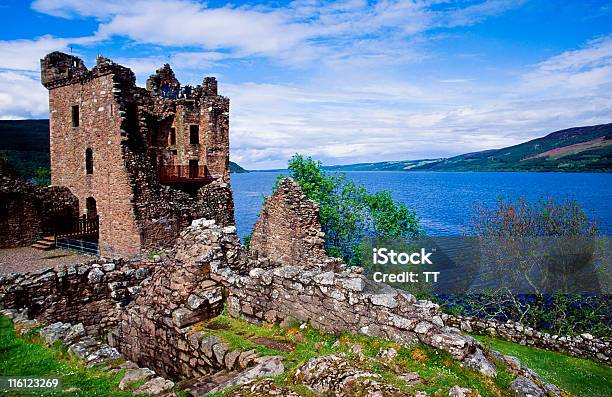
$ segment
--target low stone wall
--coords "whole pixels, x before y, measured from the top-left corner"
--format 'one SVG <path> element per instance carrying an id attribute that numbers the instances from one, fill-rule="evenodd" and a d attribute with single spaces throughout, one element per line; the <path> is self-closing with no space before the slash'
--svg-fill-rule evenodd
<path id="1" fill-rule="evenodd" d="M 164 376 L 174 379 L 183 379 L 202 375 L 245 364 L 246 356 L 239 360 L 241 352 L 230 352 L 228 346 L 216 338 L 204 338 L 204 334 L 193 329 L 193 325 L 217 316 L 223 308 L 223 290 L 221 284 L 211 279 L 210 268 L 213 263 L 234 268 L 239 264 L 240 243 L 233 226 L 223 227 L 216 225 L 215 220 L 197 220 L 183 232 L 175 247 L 175 256 L 167 261 L 152 277 L 143 284 L 143 289 L 133 303 L 122 310 L 120 326 L 111 333 L 111 344 L 133 361 L 150 367 Z"/>
<path id="2" fill-rule="evenodd" d="M 31 273 L 13 273 L 0 277 L 0 307 L 7 309 L 27 309 L 29 316 L 42 322 L 49 323 L 59 321 L 69 323 L 82 323 L 88 335 L 96 334 L 116 325 L 118 321 L 119 307 L 128 304 L 139 290 L 141 281 L 149 276 L 156 264 L 143 262 L 137 263 L 120 260 L 109 260 L 99 259 L 86 263 L 62 266 Z"/>
<path id="3" fill-rule="evenodd" d="M 24 180 L 7 176 L 0 176 L 0 248 L 27 246 L 35 242 L 41 235 L 46 227 L 50 227 L 54 222 L 78 216 L 78 199 L 65 187 L 45 187 L 33 185 Z"/>
<path id="4" fill-rule="evenodd" d="M 295 320 L 309 323 L 315 328 L 334 333 L 347 331 L 385 338 L 407 345 L 420 341 L 429 345 L 448 351 L 453 357 L 490 375 L 495 374 L 495 368 L 485 358 L 478 342 L 471 337 L 460 334 L 456 329 L 445 327 L 439 306 L 429 301 L 418 301 L 411 295 L 382 284 L 370 282 L 361 273 L 362 269 L 356 267 L 348 268 L 334 260 L 320 266 L 303 267 L 284 265 L 268 268 L 254 267 L 246 274 L 237 274 L 227 269 L 217 269 L 220 280 L 224 280 L 229 292 L 227 303 L 230 314 L 254 322 L 280 323 Z"/>
<path id="5" fill-rule="evenodd" d="M 597 338 L 587 333 L 576 336 L 559 336 L 541 332 L 516 322 L 509 321 L 505 323 L 492 320 L 488 320 L 472 317 L 461 317 L 444 314 L 442 317 L 445 323 L 467 332 L 498 337 L 520 344 L 533 346 L 548 350 L 566 353 L 574 356 L 588 358 L 610 365 L 612 354 L 610 338 Z"/>

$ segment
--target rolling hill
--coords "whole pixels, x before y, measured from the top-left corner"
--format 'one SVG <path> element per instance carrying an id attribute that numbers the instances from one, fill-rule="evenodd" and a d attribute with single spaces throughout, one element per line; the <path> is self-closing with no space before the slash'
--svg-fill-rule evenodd
<path id="1" fill-rule="evenodd" d="M 362 163 L 347 165 L 324 166 L 323 169 L 335 171 L 404 171 L 409 170 L 432 163 L 436 163 L 445 159 L 424 159 L 422 160 L 394 161 L 371 163 Z"/>
<path id="2" fill-rule="evenodd" d="M 542 137 L 509 147 L 464 154 L 446 159 L 434 159 L 364 163 L 348 165 L 324 167 L 329 170 L 356 171 L 518 171 L 541 172 L 612 172 L 612 123 L 606 124 L 566 129 L 554 132 Z"/>
<path id="3" fill-rule="evenodd" d="M 28 179 L 34 176 L 34 173 L 37 168 L 49 168 L 49 120 L 45 119 L 37 119 L 35 120 L 0 120 L 0 157 L 6 158 L 16 171 L 20 175 Z M 230 173 L 242 173 L 249 172 L 237 164 L 230 161 Z"/>

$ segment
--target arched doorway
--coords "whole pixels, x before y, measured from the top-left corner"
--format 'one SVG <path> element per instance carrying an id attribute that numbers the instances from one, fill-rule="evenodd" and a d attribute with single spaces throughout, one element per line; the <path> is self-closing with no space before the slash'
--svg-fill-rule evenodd
<path id="1" fill-rule="evenodd" d="M 87 218 L 92 219 L 96 217 L 97 215 L 97 211 L 96 200 L 92 197 L 87 197 L 85 202 L 86 206 L 86 212 Z"/>

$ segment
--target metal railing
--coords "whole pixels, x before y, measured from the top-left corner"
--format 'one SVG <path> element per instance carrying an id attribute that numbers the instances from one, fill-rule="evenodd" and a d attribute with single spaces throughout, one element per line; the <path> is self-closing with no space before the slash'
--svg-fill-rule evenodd
<path id="1" fill-rule="evenodd" d="M 98 243 L 83 240 L 66 238 L 64 237 L 57 237 L 56 240 L 56 247 L 64 249 L 78 252 L 93 255 L 99 255 L 99 248 Z"/>
<path id="2" fill-rule="evenodd" d="M 97 235 L 99 230 L 99 216 L 92 217 L 88 217 L 86 214 L 81 217 L 72 219 L 69 227 L 65 227 L 61 229 L 56 229 L 54 235 L 58 238 L 67 237 L 86 236 L 90 236 Z"/>

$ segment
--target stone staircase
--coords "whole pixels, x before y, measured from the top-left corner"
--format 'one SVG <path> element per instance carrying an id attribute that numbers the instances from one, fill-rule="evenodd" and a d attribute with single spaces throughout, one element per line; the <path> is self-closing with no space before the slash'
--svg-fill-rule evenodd
<path id="1" fill-rule="evenodd" d="M 52 250 L 56 248 L 55 237 L 56 236 L 46 236 L 41 239 L 37 241 L 33 244 L 30 246 L 33 248 L 41 250 L 46 251 Z"/>

